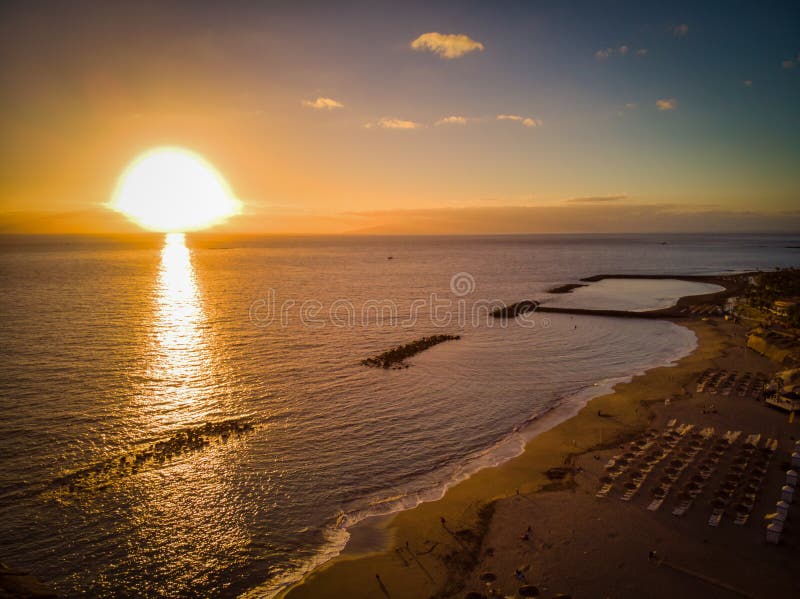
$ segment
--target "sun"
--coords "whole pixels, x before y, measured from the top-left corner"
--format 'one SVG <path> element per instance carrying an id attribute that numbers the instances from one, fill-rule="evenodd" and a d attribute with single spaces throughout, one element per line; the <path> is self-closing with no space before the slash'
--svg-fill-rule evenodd
<path id="1" fill-rule="evenodd" d="M 175 147 L 159 147 L 151 150 L 136 158 L 125 170 L 117 183 L 110 206 L 145 229 L 161 232 L 183 232 L 203 229 L 219 223 L 240 212 L 241 202 L 236 199 L 224 178 L 212 165 L 199 155 L 186 149 Z"/>

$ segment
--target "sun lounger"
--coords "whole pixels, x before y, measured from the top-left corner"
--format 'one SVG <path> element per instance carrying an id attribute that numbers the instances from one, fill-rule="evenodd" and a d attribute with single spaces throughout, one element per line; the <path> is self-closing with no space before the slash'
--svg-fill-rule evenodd
<path id="1" fill-rule="evenodd" d="M 675 516 L 681 516 L 685 515 L 689 508 L 691 504 L 691 502 L 687 500 L 679 502 L 681 503 L 673 509 L 672 514 Z"/>
<path id="2" fill-rule="evenodd" d="M 600 498 L 602 497 L 606 497 L 610 491 L 612 487 L 612 484 L 606 484 L 601 487 L 599 491 L 597 492 L 596 497 Z"/>
<path id="3" fill-rule="evenodd" d="M 715 513 L 709 518 L 708 523 L 708 525 L 714 527 L 719 527 L 722 518 L 722 514 L 720 513 Z"/>

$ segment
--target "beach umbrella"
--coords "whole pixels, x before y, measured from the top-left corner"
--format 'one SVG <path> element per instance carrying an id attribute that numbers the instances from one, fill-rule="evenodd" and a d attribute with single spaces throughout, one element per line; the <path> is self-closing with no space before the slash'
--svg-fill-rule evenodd
<path id="1" fill-rule="evenodd" d="M 725 507 L 725 503 L 726 502 L 721 499 L 716 499 L 712 502 L 712 506 L 717 509 L 721 509 Z"/>
<path id="2" fill-rule="evenodd" d="M 666 474 L 671 477 L 672 477 L 678 473 L 677 469 L 673 467 L 670 467 L 665 469 L 665 474 Z"/>
<path id="3" fill-rule="evenodd" d="M 521 597 L 539 597 L 540 593 L 538 587 L 531 585 L 524 585 L 519 588 L 518 592 Z"/>
<path id="4" fill-rule="evenodd" d="M 715 501 L 723 501 L 729 498 L 731 494 L 731 492 L 727 490 L 723 489 L 720 489 L 722 490 L 717 491 L 714 496 L 715 497 Z"/>
<path id="5" fill-rule="evenodd" d="M 666 494 L 666 490 L 661 487 L 654 487 L 651 492 L 655 497 L 660 498 L 665 496 Z"/>
<path id="6" fill-rule="evenodd" d="M 627 459 L 623 459 L 625 458 L 618 460 L 617 460 L 616 464 L 621 467 L 623 467 L 629 465 L 630 461 Z"/>
<path id="7" fill-rule="evenodd" d="M 737 513 L 744 514 L 749 513 L 750 510 L 749 507 L 743 504 L 739 504 L 736 508 Z"/>
<path id="8" fill-rule="evenodd" d="M 634 458 L 636 454 L 629 452 L 625 453 L 622 457 L 629 460 Z"/>
<path id="9" fill-rule="evenodd" d="M 485 572 L 480 575 L 479 579 L 483 582 L 495 582 L 497 579 L 497 577 L 494 573 L 490 572 Z"/>
<path id="10" fill-rule="evenodd" d="M 629 482 L 624 483 L 624 487 L 627 489 L 631 490 L 636 488 L 636 484 L 633 482 L 627 481 Z"/>

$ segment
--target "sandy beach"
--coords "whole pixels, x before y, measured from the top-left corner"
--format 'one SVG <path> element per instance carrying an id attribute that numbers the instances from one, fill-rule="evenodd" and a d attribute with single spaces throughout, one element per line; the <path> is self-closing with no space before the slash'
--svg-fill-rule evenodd
<path id="1" fill-rule="evenodd" d="M 698 348 L 673 367 L 656 368 L 615 387 L 614 392 L 592 399 L 577 415 L 534 438 L 521 455 L 497 467 L 485 469 L 448 490 L 441 500 L 422 504 L 413 509 L 354 527 L 347 550 L 280 596 L 293 599 L 329 597 L 404 598 L 465 596 L 469 593 L 514 597 L 521 586 L 534 584 L 545 598 L 561 593 L 577 597 L 673 597 L 678 593 L 693 597 L 766 596 L 774 592 L 795 593 L 798 589 L 789 564 L 797 555 L 797 545 L 768 546 L 764 541 L 763 515 L 772 509 L 779 496 L 786 453 L 798 425 L 789 423 L 786 415 L 752 399 L 695 392 L 695 380 L 707 368 L 773 373 L 778 365 L 744 348 L 745 328 L 720 320 L 682 320 L 698 336 Z M 780 439 L 780 446 L 747 526 L 708 527 L 708 498 L 701 498 L 687 517 L 675 518 L 671 506 L 655 513 L 644 508 L 644 497 L 626 504 L 613 497 L 595 498 L 606 461 L 628 442 L 647 430 L 660 432 L 671 419 L 718 431 L 739 430 Z"/>

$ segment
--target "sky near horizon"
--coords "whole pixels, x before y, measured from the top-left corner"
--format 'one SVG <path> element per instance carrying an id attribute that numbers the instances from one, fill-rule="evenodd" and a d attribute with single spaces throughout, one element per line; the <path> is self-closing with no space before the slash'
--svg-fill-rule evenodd
<path id="1" fill-rule="evenodd" d="M 255 233 L 462 233 L 708 231 L 798 231 L 800 221 L 800 2 L 656 2 L 597 0 L 590 2 L 233 2 L 5 2 L 0 10 L 0 153 L 0 232 L 113 233 L 137 229 L 106 208 L 118 178 L 131 161 L 150 148 L 171 145 L 196 151 L 219 170 L 244 206 L 242 213 L 217 228 L 221 231 Z"/>

